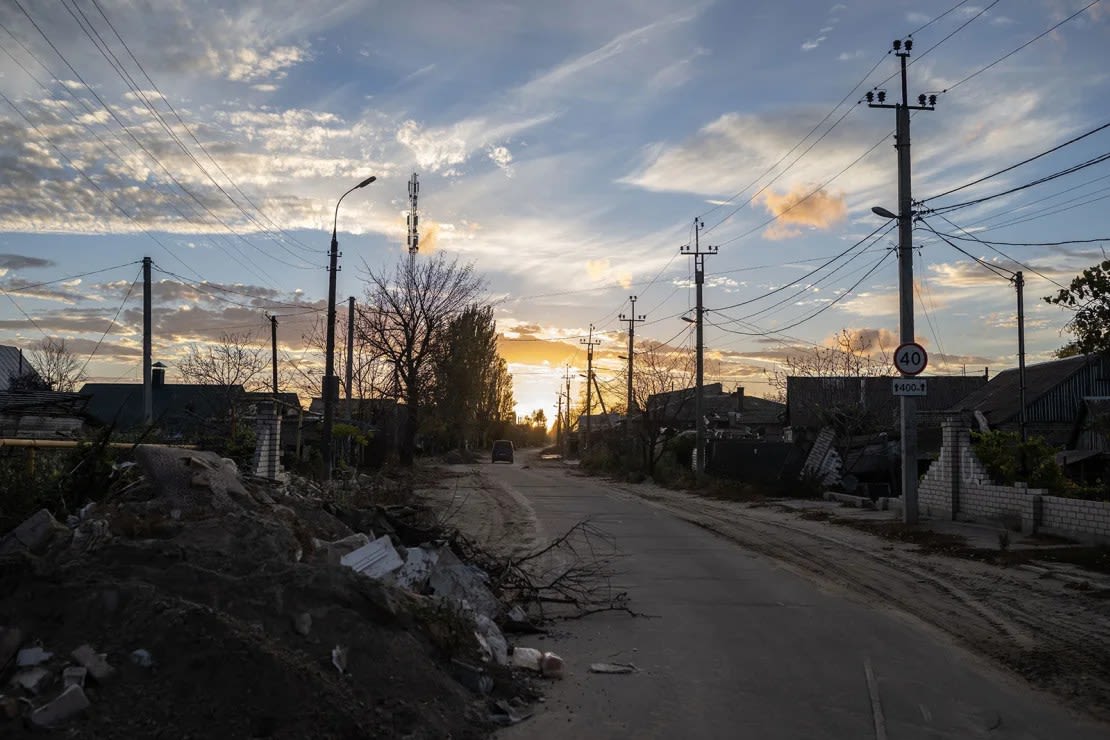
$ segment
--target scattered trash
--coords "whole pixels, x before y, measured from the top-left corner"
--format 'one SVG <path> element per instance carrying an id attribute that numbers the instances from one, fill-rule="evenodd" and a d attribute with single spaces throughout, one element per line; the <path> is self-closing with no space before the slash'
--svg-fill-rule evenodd
<path id="1" fill-rule="evenodd" d="M 343 556 L 340 560 L 340 564 L 351 568 L 361 574 L 376 580 L 384 578 L 403 566 L 403 562 L 393 546 L 390 539 L 387 535 L 383 536 Z"/>
<path id="2" fill-rule="evenodd" d="M 537 672 L 541 671 L 540 664 L 544 653 L 536 649 L 525 647 L 515 647 L 512 653 L 511 660 L 513 666 Z"/>
<path id="3" fill-rule="evenodd" d="M 533 716 L 533 711 L 521 709 L 514 706 L 508 701 L 502 699 L 491 703 L 490 719 L 497 724 L 504 726 L 508 726 L 517 724 Z"/>
<path id="4" fill-rule="evenodd" d="M 306 637 L 309 635 L 312 625 L 312 618 L 309 612 L 304 612 L 293 616 L 293 628 L 296 633 Z"/>
<path id="5" fill-rule="evenodd" d="M 347 666 L 348 652 L 347 648 L 336 644 L 331 653 L 332 663 L 341 674 L 346 673 Z"/>
<path id="6" fill-rule="evenodd" d="M 80 666 L 68 666 L 63 671 L 63 686 L 66 687 L 73 685 L 84 687 L 85 680 L 88 670 Z"/>
<path id="7" fill-rule="evenodd" d="M 563 678 L 564 666 L 564 661 L 554 653 L 550 652 L 544 652 L 540 662 L 540 671 L 542 676 L 549 678 Z"/>
<path id="8" fill-rule="evenodd" d="M 36 666 L 48 660 L 53 657 L 53 653 L 49 652 L 38 646 L 34 646 L 20 650 L 17 655 L 16 663 L 20 667 L 29 667 Z"/>
<path id="9" fill-rule="evenodd" d="M 64 689 L 59 696 L 49 703 L 35 710 L 31 715 L 31 723 L 39 727 L 49 728 L 60 724 L 88 709 L 90 704 L 81 686 L 72 685 Z"/>
<path id="10" fill-rule="evenodd" d="M 139 648 L 131 652 L 130 657 L 131 662 L 143 668 L 151 668 L 154 664 L 154 660 L 152 655 L 148 650 Z"/>
<path id="11" fill-rule="evenodd" d="M 633 664 L 609 663 L 594 663 L 589 666 L 590 673 L 609 674 L 626 674 L 639 672 L 639 669 Z"/>
<path id="12" fill-rule="evenodd" d="M 13 678 L 11 683 L 22 688 L 26 691 L 34 695 L 39 695 L 47 686 L 50 682 L 52 677 L 49 671 L 41 667 L 34 667 L 19 672 Z"/>
<path id="13" fill-rule="evenodd" d="M 508 645 L 500 630 L 494 622 L 484 615 L 478 615 L 475 620 L 477 628 L 475 634 L 487 660 L 492 660 L 499 665 L 508 665 Z"/>
<path id="14" fill-rule="evenodd" d="M 107 663 L 105 654 L 97 654 L 91 646 L 86 644 L 79 647 L 71 653 L 72 657 L 81 665 L 87 669 L 89 674 L 98 682 L 103 682 L 111 678 L 115 673 L 115 669 Z"/>
<path id="15" fill-rule="evenodd" d="M 424 546 L 413 548 L 406 548 L 404 564 L 395 576 L 395 583 L 403 588 L 418 593 L 423 591 L 433 568 L 439 560 L 439 550 Z"/>
<path id="16" fill-rule="evenodd" d="M 493 690 L 494 684 L 493 678 L 487 674 L 483 668 L 479 667 L 458 659 L 452 659 L 453 675 L 461 684 L 476 694 L 487 695 Z"/>
<path id="17" fill-rule="evenodd" d="M 515 605 L 507 612 L 507 620 L 511 622 L 527 622 L 527 615 L 523 608 L 519 605 Z"/>

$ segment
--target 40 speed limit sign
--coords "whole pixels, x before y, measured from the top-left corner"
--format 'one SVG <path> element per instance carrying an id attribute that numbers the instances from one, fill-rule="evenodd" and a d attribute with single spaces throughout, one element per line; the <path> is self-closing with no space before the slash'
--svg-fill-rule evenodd
<path id="1" fill-rule="evenodd" d="M 917 343 L 905 343 L 898 347 L 894 356 L 894 364 L 896 369 L 903 374 L 912 376 L 920 373 L 927 367 L 927 354 L 925 349 Z"/>

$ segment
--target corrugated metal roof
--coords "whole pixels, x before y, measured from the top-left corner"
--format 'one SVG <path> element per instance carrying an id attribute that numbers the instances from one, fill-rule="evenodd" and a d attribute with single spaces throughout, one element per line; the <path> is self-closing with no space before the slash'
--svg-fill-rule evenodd
<path id="1" fill-rule="evenodd" d="M 20 348 L 12 346 L 0 345 L 0 391 L 7 390 L 10 385 L 10 380 L 28 372 L 38 375 L 37 371 L 33 368 L 25 354 L 21 353 Z"/>
<path id="2" fill-rule="evenodd" d="M 1002 371 L 981 388 L 969 394 L 954 406 L 953 410 L 980 411 L 993 426 L 1018 415 L 1019 410 L 1020 377 L 1018 368 Z M 1027 366 L 1025 374 L 1026 386 L 1026 406 L 1030 406 L 1054 388 L 1089 365 L 1101 362 L 1100 357 L 1079 355 L 1072 357 Z"/>

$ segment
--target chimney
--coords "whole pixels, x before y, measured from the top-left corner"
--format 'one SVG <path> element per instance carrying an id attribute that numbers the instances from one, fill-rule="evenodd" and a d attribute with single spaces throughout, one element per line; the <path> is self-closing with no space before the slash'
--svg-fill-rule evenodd
<path id="1" fill-rule="evenodd" d="M 737 404 L 737 411 L 741 413 L 744 409 L 744 386 L 737 386 L 736 390 Z"/>
<path id="2" fill-rule="evenodd" d="M 160 362 L 156 362 L 151 367 L 151 380 L 152 388 L 158 388 L 165 385 L 165 374 L 166 366 Z"/>

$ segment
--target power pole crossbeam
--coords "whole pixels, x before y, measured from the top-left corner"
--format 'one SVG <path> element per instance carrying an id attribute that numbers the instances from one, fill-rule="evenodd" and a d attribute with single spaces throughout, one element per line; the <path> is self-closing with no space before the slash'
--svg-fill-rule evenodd
<path id="1" fill-rule="evenodd" d="M 913 210 L 910 147 L 910 110 L 935 110 L 936 95 L 918 97 L 919 105 L 910 105 L 907 88 L 907 62 L 912 46 L 912 39 L 893 41 L 893 49 L 900 62 L 901 101 L 893 104 L 887 104 L 885 91 L 878 91 L 878 103 L 874 102 L 876 95 L 873 91 L 865 94 L 870 108 L 894 108 L 896 115 L 896 147 L 898 164 L 899 286 L 899 331 L 901 344 L 915 342 L 913 307 L 914 294 L 913 277 L 912 232 L 915 215 Z M 902 473 L 903 518 L 905 523 L 912 524 L 918 522 L 917 475 L 917 441 L 916 398 L 903 395 L 900 399 L 900 418 Z"/>

